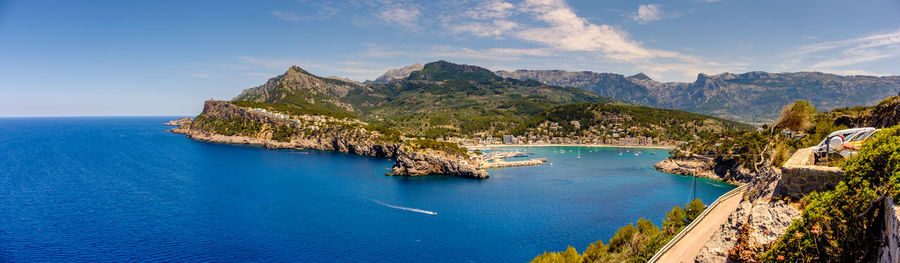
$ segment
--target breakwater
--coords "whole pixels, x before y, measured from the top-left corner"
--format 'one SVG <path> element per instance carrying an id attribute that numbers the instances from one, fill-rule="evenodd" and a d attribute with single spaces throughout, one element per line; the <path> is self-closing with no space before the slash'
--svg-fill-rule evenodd
<path id="1" fill-rule="evenodd" d="M 484 169 L 489 169 L 507 167 L 530 166 L 542 165 L 547 162 L 547 158 L 538 158 L 534 159 L 519 161 L 504 161 L 501 159 L 496 159 L 492 162 L 485 163 L 480 166 Z"/>

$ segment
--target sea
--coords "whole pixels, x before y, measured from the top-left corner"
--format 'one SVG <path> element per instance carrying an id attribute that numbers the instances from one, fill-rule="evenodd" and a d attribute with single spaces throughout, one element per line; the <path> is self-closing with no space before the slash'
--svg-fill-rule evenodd
<path id="1" fill-rule="evenodd" d="M 695 196 L 708 204 L 735 186 L 714 181 L 658 172 L 651 166 L 669 155 L 666 149 L 560 147 L 520 147 L 492 149 L 527 151 L 531 158 L 548 158 L 548 163 L 541 166 L 491 169 L 489 179 L 474 179 L 445 176 L 400 177 L 386 176 L 394 161 L 327 151 L 266 149 L 261 147 L 200 142 L 167 132 L 162 123 L 177 117 L 68 117 L 64 118 L 0 118 L 0 261 L 7 262 L 359 262 L 525 262 L 546 251 L 560 251 L 572 246 L 581 251 L 590 243 L 611 238 L 616 229 L 644 217 L 659 225 L 667 212 Z"/>

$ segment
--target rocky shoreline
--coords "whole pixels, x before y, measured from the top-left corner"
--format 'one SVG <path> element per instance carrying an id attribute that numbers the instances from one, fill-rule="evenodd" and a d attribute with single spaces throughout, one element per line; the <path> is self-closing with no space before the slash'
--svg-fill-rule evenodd
<path id="1" fill-rule="evenodd" d="M 434 151 L 415 151 L 408 149 L 400 143 L 380 143 L 372 141 L 368 134 L 334 132 L 330 129 L 323 129 L 314 135 L 300 136 L 294 136 L 288 141 L 280 141 L 272 139 L 273 132 L 264 129 L 256 137 L 218 134 L 207 130 L 194 129 L 187 125 L 190 121 L 178 119 L 179 126 L 168 131 L 178 134 L 182 134 L 191 139 L 208 142 L 219 143 L 254 145 L 272 149 L 307 149 L 333 151 L 365 156 L 394 159 L 395 163 L 389 175 L 398 176 L 418 176 L 438 174 L 471 178 L 486 178 L 490 175 L 482 168 L 462 161 L 457 157 Z M 227 102 L 210 100 L 206 102 L 203 111 L 200 116 L 228 119 L 238 118 L 253 121 L 257 121 L 272 126 L 297 126 L 298 124 L 289 120 L 277 118 L 237 106 Z"/>

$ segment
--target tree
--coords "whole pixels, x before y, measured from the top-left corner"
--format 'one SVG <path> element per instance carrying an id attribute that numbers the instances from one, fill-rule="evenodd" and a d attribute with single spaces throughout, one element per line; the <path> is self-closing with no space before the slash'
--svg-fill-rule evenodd
<path id="1" fill-rule="evenodd" d="M 685 218 L 687 222 L 690 222 L 697 218 L 702 212 L 705 208 L 705 207 L 701 200 L 699 199 L 695 199 L 689 203 L 686 207 L 685 212 Z"/>

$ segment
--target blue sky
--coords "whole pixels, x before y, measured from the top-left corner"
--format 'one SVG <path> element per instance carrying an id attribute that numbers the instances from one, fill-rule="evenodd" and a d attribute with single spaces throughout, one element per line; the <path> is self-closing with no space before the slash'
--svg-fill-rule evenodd
<path id="1" fill-rule="evenodd" d="M 709 0 L 662 1 L 531 0 L 515 1 L 433 1 L 371 0 L 336 1 L 0 1 L 0 116 L 159 115 L 196 115 L 205 99 L 229 99 L 244 89 L 257 85 L 295 64 L 321 76 L 335 75 L 358 80 L 373 79 L 390 68 L 444 59 L 453 62 L 480 65 L 493 70 L 536 69 L 586 70 L 630 75 L 643 72 L 660 81 L 693 81 L 698 73 L 744 72 L 758 70 L 777 72 L 800 71 L 820 71 L 841 74 L 900 75 L 900 2 L 895 0 L 817 1 Z"/>

